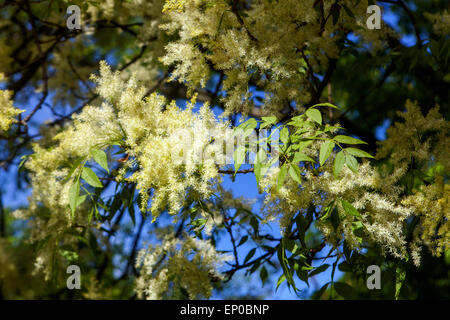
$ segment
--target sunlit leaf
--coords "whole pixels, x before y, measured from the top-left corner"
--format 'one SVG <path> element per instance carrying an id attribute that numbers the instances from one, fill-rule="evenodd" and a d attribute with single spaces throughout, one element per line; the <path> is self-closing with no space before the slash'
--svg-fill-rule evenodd
<path id="1" fill-rule="evenodd" d="M 338 109 L 340 108 L 330 103 L 321 103 L 319 104 L 314 105 L 310 108 L 323 107 L 329 107 L 337 109 Z"/>
<path id="2" fill-rule="evenodd" d="M 287 171 L 287 167 L 286 164 L 283 164 L 279 171 L 277 185 L 277 189 L 279 189 L 283 186 Z"/>
<path id="3" fill-rule="evenodd" d="M 360 213 L 353 207 L 353 205 L 346 201 L 342 199 L 341 202 L 342 205 L 345 211 L 349 214 L 356 217 L 361 217 Z"/>
<path id="4" fill-rule="evenodd" d="M 305 161 L 311 162 L 315 162 L 312 158 L 303 153 L 299 152 L 296 152 L 293 161 L 295 163 L 297 163 Z"/>
<path id="5" fill-rule="evenodd" d="M 287 128 L 285 127 L 281 130 L 280 135 L 280 139 L 282 143 L 287 144 L 289 140 L 289 132 Z"/>
<path id="6" fill-rule="evenodd" d="M 331 154 L 332 151 L 335 146 L 335 143 L 332 141 L 330 140 L 323 143 L 320 149 L 320 153 L 319 160 L 321 166 L 324 164 Z"/>
<path id="7" fill-rule="evenodd" d="M 241 146 L 237 148 L 233 155 L 235 169 L 235 173 L 236 173 L 244 162 L 245 161 L 246 153 L 246 148 L 245 146 Z"/>
<path id="8" fill-rule="evenodd" d="M 340 143 L 351 144 L 367 144 L 367 143 L 363 141 L 349 136 L 342 135 L 338 135 L 334 137 L 334 140 Z"/>
<path id="9" fill-rule="evenodd" d="M 251 249 L 247 255 L 244 260 L 244 264 L 246 264 L 254 255 L 256 251 L 256 248 L 252 248 L 254 249 Z"/>
<path id="10" fill-rule="evenodd" d="M 356 159 L 356 158 L 351 155 L 347 154 L 346 157 L 345 156 L 347 166 L 354 172 L 357 173 L 359 165 L 357 160 Z"/>

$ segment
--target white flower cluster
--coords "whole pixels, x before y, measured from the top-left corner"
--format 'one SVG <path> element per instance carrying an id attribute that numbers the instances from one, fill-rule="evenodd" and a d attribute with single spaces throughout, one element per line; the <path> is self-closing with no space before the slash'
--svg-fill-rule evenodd
<path id="1" fill-rule="evenodd" d="M 151 300 L 168 298 L 177 299 L 187 298 L 191 299 L 210 298 L 213 287 L 212 281 L 222 279 L 222 275 L 218 270 L 224 261 L 228 260 L 229 256 L 222 256 L 217 253 L 214 246 L 207 241 L 191 238 L 186 234 L 182 240 L 176 237 L 172 232 L 162 237 L 162 244 L 156 247 L 150 246 L 148 249 L 139 251 L 137 259 L 136 267 L 140 269 L 140 275 L 136 281 L 136 290 L 140 298 L 145 298 Z"/>
<path id="2" fill-rule="evenodd" d="M 301 106 L 310 101 L 311 86 L 308 78 L 310 73 L 320 73 L 330 60 L 339 57 L 339 48 L 338 43 L 342 30 L 355 30 L 366 18 L 368 1 L 340 1 L 340 5 L 345 5 L 352 10 L 354 18 L 342 12 L 338 20 L 328 19 L 323 23 L 317 10 L 313 10 L 316 0 L 286 0 L 278 1 L 256 0 L 243 12 L 230 1 L 197 0 L 199 1 L 166 1 L 165 11 L 168 22 L 160 26 L 170 34 L 176 34 L 180 39 L 171 42 L 166 46 L 167 54 L 160 60 L 167 65 L 176 65 L 172 77 L 194 89 L 205 85 L 210 76 L 210 65 L 224 73 L 223 89 L 227 95 L 222 99 L 228 113 L 241 112 L 248 113 L 255 108 L 250 86 L 256 85 L 267 94 L 262 108 L 264 113 L 278 116 L 286 107 L 286 101 L 295 101 L 297 106 Z M 370 41 L 376 41 L 385 34 L 381 32 L 370 32 Z M 325 0 L 323 11 L 330 12 L 333 3 Z"/>

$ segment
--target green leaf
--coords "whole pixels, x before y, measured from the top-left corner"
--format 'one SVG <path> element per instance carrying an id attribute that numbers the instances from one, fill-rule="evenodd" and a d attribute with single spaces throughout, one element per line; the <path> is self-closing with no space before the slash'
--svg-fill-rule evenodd
<path id="1" fill-rule="evenodd" d="M 301 115 L 299 116 L 292 117 L 290 122 L 288 122 L 288 125 L 299 127 L 303 127 L 305 115 Z"/>
<path id="2" fill-rule="evenodd" d="M 267 156 L 265 152 L 262 148 L 260 148 L 256 156 L 254 166 L 254 172 L 257 183 L 259 186 L 259 182 L 261 178 L 262 177 L 263 177 L 268 168 L 267 165 L 262 164 L 264 163 L 264 162 L 267 158 Z"/>
<path id="3" fill-rule="evenodd" d="M 300 141 L 298 144 L 298 149 L 300 152 L 307 147 L 312 144 L 313 140 L 308 140 L 304 141 Z"/>
<path id="4" fill-rule="evenodd" d="M 289 173 L 293 180 L 300 184 L 302 183 L 301 180 L 301 173 L 300 168 L 296 165 L 292 164 L 289 169 Z"/>
<path id="5" fill-rule="evenodd" d="M 97 205 L 95 203 L 89 210 L 88 219 L 88 223 L 90 224 L 92 220 L 94 214 L 94 210 L 95 211 L 99 210 L 97 209 Z"/>
<path id="6" fill-rule="evenodd" d="M 332 210 L 331 208 L 330 217 L 330 221 L 334 229 L 337 230 L 340 224 L 341 220 L 340 214 L 335 206 Z"/>
<path id="7" fill-rule="evenodd" d="M 335 26 L 339 19 L 341 6 L 338 4 L 336 3 L 332 5 L 331 10 L 332 15 L 333 19 L 333 26 L 334 24 Z"/>
<path id="8" fill-rule="evenodd" d="M 306 111 L 306 115 L 312 120 L 318 123 L 318 124 L 322 124 L 322 116 L 320 111 L 314 108 L 311 108 Z"/>
<path id="9" fill-rule="evenodd" d="M 289 140 L 289 132 L 287 128 L 285 127 L 281 130 L 280 134 L 280 138 L 281 142 L 284 142 L 282 143 L 287 144 Z"/>
<path id="10" fill-rule="evenodd" d="M 101 150 L 93 150 L 92 153 L 93 159 L 104 169 L 109 173 L 108 163 L 107 156 L 105 152 Z"/>
<path id="11" fill-rule="evenodd" d="M 84 159 L 84 157 L 82 157 L 75 160 L 75 161 L 71 167 L 71 168 L 67 176 L 66 177 L 63 181 L 63 183 L 67 182 L 75 171 L 80 165 Z"/>
<path id="12" fill-rule="evenodd" d="M 255 217 L 257 216 L 252 216 L 250 219 L 250 224 L 254 230 L 257 235 L 259 231 L 259 223 L 257 218 Z"/>
<path id="13" fill-rule="evenodd" d="M 336 126 L 326 126 L 323 130 L 324 133 L 329 132 L 335 130 L 343 130 L 344 128 Z"/>
<path id="14" fill-rule="evenodd" d="M 338 135 L 334 137 L 334 140 L 340 143 L 351 144 L 367 144 L 367 143 L 363 141 L 349 136 L 342 135 Z"/>
<path id="15" fill-rule="evenodd" d="M 348 16 L 354 19 L 355 17 L 353 13 L 347 6 L 347 5 L 344 4 L 342 5 Z"/>
<path id="16" fill-rule="evenodd" d="M 304 161 L 315 162 L 312 158 L 303 153 L 299 152 L 296 152 L 294 158 L 293 162 L 296 163 L 298 163 Z"/>
<path id="17" fill-rule="evenodd" d="M 293 251 L 296 245 L 295 241 L 291 239 L 287 238 L 282 238 L 284 249 L 290 252 L 294 252 Z"/>
<path id="18" fill-rule="evenodd" d="M 279 278 L 277 282 L 276 290 L 278 290 L 279 286 L 285 281 L 286 281 L 286 277 L 284 273 L 283 273 Z"/>
<path id="19" fill-rule="evenodd" d="M 252 118 L 239 125 L 235 130 L 235 135 L 242 135 L 242 138 L 244 138 L 250 135 L 255 128 L 256 128 L 258 123 L 257 122 L 254 118 Z"/>
<path id="20" fill-rule="evenodd" d="M 345 150 L 350 154 L 357 157 L 363 157 L 374 158 L 373 156 L 366 152 L 359 149 L 353 148 L 346 148 Z"/>
<path id="21" fill-rule="evenodd" d="M 112 219 L 112 218 L 120 208 L 122 205 L 121 195 L 120 193 L 116 193 L 110 205 L 108 203 L 109 208 L 108 209 L 109 214 L 108 217 L 109 220 Z"/>
<path id="22" fill-rule="evenodd" d="M 297 275 L 299 279 L 306 283 L 309 288 L 309 279 L 308 270 L 304 268 L 304 265 L 303 267 L 297 270 Z"/>
<path id="23" fill-rule="evenodd" d="M 72 218 L 73 218 L 75 211 L 79 202 L 78 198 L 79 198 L 80 183 L 78 178 L 72 185 L 69 190 L 69 205 L 72 212 Z"/>
<path id="24" fill-rule="evenodd" d="M 63 249 L 59 249 L 59 252 L 61 256 L 67 260 L 71 264 L 76 262 L 77 260 L 78 262 L 79 257 L 78 253 L 72 250 L 73 249 L 67 250 Z"/>
<path id="25" fill-rule="evenodd" d="M 244 162 L 246 154 L 246 150 L 245 146 L 241 146 L 234 152 L 233 157 L 235 164 L 235 173 L 236 173 Z"/>
<path id="26" fill-rule="evenodd" d="M 200 227 L 204 226 L 207 222 L 207 219 L 204 219 L 200 218 L 195 220 L 190 223 L 191 225 L 197 228 Z"/>
<path id="27" fill-rule="evenodd" d="M 401 287 L 402 289 L 406 276 L 406 271 L 400 266 L 396 268 L 396 275 L 395 298 L 397 301 L 400 297 Z"/>
<path id="28" fill-rule="evenodd" d="M 330 283 L 326 283 L 326 284 L 322 286 L 319 290 L 314 293 L 312 297 L 313 300 L 318 300 L 323 295 L 327 288 L 329 284 Z"/>
<path id="29" fill-rule="evenodd" d="M 277 253 L 278 259 L 283 270 L 283 273 L 288 283 L 289 284 L 293 286 L 296 291 L 295 283 L 293 279 L 291 271 L 289 269 L 288 265 L 288 261 L 285 254 L 285 248 L 284 246 L 285 242 L 283 238 L 279 247 L 278 245 L 278 249 Z"/>
<path id="30" fill-rule="evenodd" d="M 264 267 L 266 266 L 262 266 L 260 270 L 260 277 L 263 285 L 265 284 L 268 278 L 268 272 L 266 268 Z"/>
<path id="31" fill-rule="evenodd" d="M 268 117 L 262 117 L 262 119 L 264 122 L 265 123 L 272 123 L 272 124 L 276 122 L 277 118 L 275 116 L 272 116 Z"/>
<path id="32" fill-rule="evenodd" d="M 250 250 L 244 260 L 244 264 L 246 264 L 254 255 L 256 251 L 256 248 L 254 248 Z"/>
<path id="33" fill-rule="evenodd" d="M 352 231 L 355 236 L 360 244 L 362 243 L 364 235 L 365 235 L 364 230 L 364 226 L 361 221 L 355 221 L 357 222 L 352 222 Z"/>
<path id="34" fill-rule="evenodd" d="M 307 224 L 305 217 L 304 217 L 300 212 L 295 219 L 296 226 L 298 231 L 300 241 L 302 244 L 302 246 L 305 242 L 305 236 Z"/>
<path id="35" fill-rule="evenodd" d="M 332 151 L 335 146 L 335 143 L 332 141 L 330 140 L 323 143 L 320 149 L 320 154 L 319 158 L 320 166 L 321 166 L 324 164 L 331 154 Z"/>
<path id="36" fill-rule="evenodd" d="M 324 213 L 319 219 L 321 221 L 323 221 L 329 217 L 333 209 L 334 209 L 335 201 L 332 201 L 326 208 L 325 206 Z"/>
<path id="37" fill-rule="evenodd" d="M 316 268 L 312 271 L 310 272 L 309 277 L 311 277 L 315 275 L 319 274 L 325 271 L 329 268 L 330 265 L 328 264 L 324 264 Z"/>
<path id="38" fill-rule="evenodd" d="M 321 107 L 329 107 L 334 108 L 339 110 L 339 107 L 336 106 L 330 103 L 322 103 L 314 105 L 310 108 Z"/>
<path id="39" fill-rule="evenodd" d="M 344 152 L 341 150 L 336 156 L 334 161 L 334 165 L 333 169 L 335 177 L 338 177 L 344 165 L 345 165 L 346 159 Z"/>
<path id="40" fill-rule="evenodd" d="M 254 165 L 254 172 L 256 179 L 257 184 L 259 185 L 260 179 L 265 176 L 266 173 L 271 166 L 277 161 L 278 161 L 278 156 L 270 159 L 269 161 L 262 161 L 261 158 L 265 159 L 268 157 L 267 156 L 264 151 L 260 150 L 257 155 Z M 264 156 L 259 155 L 261 156 L 258 157 L 259 152 L 264 152 Z"/>
<path id="41" fill-rule="evenodd" d="M 19 164 L 18 169 L 21 169 L 27 160 L 29 156 L 27 155 L 23 155 L 25 156 L 21 156 L 21 160 Z"/>
<path id="42" fill-rule="evenodd" d="M 332 266 L 331 278 L 331 282 L 334 283 L 334 276 L 337 264 L 339 260 L 339 256 L 333 263 Z"/>
<path id="43" fill-rule="evenodd" d="M 238 245 L 236 246 L 238 247 L 242 245 L 248 240 L 248 236 L 246 235 L 247 236 L 243 236 L 240 241 Z"/>
<path id="44" fill-rule="evenodd" d="M 135 214 L 135 209 L 133 203 L 134 202 L 131 202 L 128 208 L 128 212 L 133 224 L 134 227 L 136 225 Z"/>
<path id="45" fill-rule="evenodd" d="M 85 201 L 87 197 L 87 195 L 81 195 L 83 196 L 79 196 L 77 200 L 76 207 L 80 206 Z"/>
<path id="46" fill-rule="evenodd" d="M 246 271 L 250 274 L 253 274 L 260 266 L 261 265 L 261 261 L 257 260 L 259 261 L 255 261 L 253 265 L 250 270 Z"/>
<path id="47" fill-rule="evenodd" d="M 90 185 L 97 188 L 102 188 L 103 186 L 95 173 L 92 169 L 85 167 L 83 167 L 81 177 Z"/>
<path id="48" fill-rule="evenodd" d="M 345 158 L 346 158 L 346 163 L 349 168 L 355 173 L 357 173 L 359 165 L 357 160 L 356 159 L 356 158 L 351 155 L 347 154 Z"/>
<path id="49" fill-rule="evenodd" d="M 346 201 L 342 199 L 341 198 L 341 203 L 345 211 L 349 214 L 356 217 L 361 217 L 360 213 L 353 207 L 353 205 Z"/>
<path id="50" fill-rule="evenodd" d="M 275 116 L 270 116 L 272 117 L 262 117 L 263 122 L 260 126 L 260 129 L 264 129 L 264 128 L 272 125 L 276 123 L 277 119 Z"/>

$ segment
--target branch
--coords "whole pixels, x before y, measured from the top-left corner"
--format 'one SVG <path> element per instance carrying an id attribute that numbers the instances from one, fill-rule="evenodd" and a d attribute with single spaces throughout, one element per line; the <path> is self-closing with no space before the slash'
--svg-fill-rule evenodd
<path id="1" fill-rule="evenodd" d="M 250 169 L 240 170 L 236 172 L 233 170 L 219 170 L 218 172 L 222 174 L 243 174 L 252 173 L 254 172 L 254 168 L 252 168 Z"/>
<path id="2" fill-rule="evenodd" d="M 235 265 L 239 265 L 239 261 L 238 256 L 236 243 L 232 230 L 232 224 L 227 223 L 227 219 L 224 219 L 224 225 L 230 237 L 231 242 L 232 244 L 234 257 L 235 259 Z"/>

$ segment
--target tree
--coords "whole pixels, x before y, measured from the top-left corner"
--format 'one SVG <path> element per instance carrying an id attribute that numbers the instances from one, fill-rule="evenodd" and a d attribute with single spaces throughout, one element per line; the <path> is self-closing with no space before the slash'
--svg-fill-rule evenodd
<path id="1" fill-rule="evenodd" d="M 25 205 L 10 205 L 3 189 L 0 205 L 0 295 L 5 298 L 104 298 L 193 299 L 211 297 L 213 290 L 224 297 L 233 278 L 255 274 L 271 285 L 270 292 L 284 284 L 301 296 L 300 282 L 308 284 L 318 274 L 331 271 L 331 277 L 310 298 L 421 298 L 425 292 L 448 298 L 449 232 L 449 68 L 450 46 L 448 1 L 286 0 L 196 0 L 26 1 L 1 1 L 0 68 L 4 85 L 0 95 L 0 166 L 6 180 L 15 177 L 18 189 L 32 192 Z M 234 195 L 225 181 L 250 174 L 261 197 L 257 203 Z M 382 290 L 369 291 L 366 286 L 367 267 L 377 264 L 382 272 Z M 367 18 L 377 19 L 367 7 L 377 5 L 397 19 L 383 18 L 379 29 L 368 29 Z M 81 290 L 66 289 L 69 265 L 80 266 Z M 374 130 L 384 123 L 390 124 L 385 141 L 378 141 Z M 346 274 L 335 280 L 337 269 Z"/>

